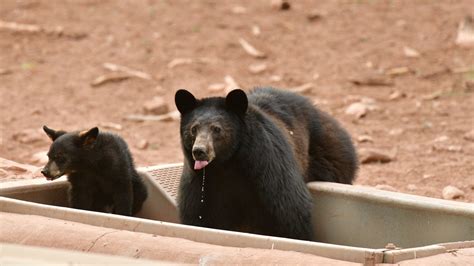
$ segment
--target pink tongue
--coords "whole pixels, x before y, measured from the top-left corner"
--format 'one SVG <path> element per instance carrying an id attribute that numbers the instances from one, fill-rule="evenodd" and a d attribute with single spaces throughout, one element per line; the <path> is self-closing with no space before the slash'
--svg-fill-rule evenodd
<path id="1" fill-rule="evenodd" d="M 195 161 L 194 170 L 199 170 L 203 168 L 208 165 L 208 161 Z"/>

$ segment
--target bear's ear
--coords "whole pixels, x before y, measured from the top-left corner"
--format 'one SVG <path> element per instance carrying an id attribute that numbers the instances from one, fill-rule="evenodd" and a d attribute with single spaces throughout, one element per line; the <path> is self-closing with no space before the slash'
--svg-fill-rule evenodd
<path id="1" fill-rule="evenodd" d="M 185 114 L 191 111 L 196 107 L 197 101 L 195 97 L 188 91 L 183 89 L 181 89 L 176 92 L 175 97 L 175 103 L 177 108 L 181 114 Z"/>
<path id="2" fill-rule="evenodd" d="M 57 138 L 66 133 L 65 131 L 60 131 L 62 130 L 57 131 L 47 127 L 45 124 L 43 127 L 43 129 L 48 136 L 52 141 L 55 141 Z"/>
<path id="3" fill-rule="evenodd" d="M 98 127 L 94 127 L 94 128 L 84 131 L 79 132 L 79 142 L 80 146 L 86 147 L 91 146 L 94 144 L 97 139 L 99 132 L 99 131 Z"/>
<path id="4" fill-rule="evenodd" d="M 236 89 L 234 90 L 233 90 L 227 95 L 226 100 L 226 106 L 231 110 L 235 112 L 240 115 L 244 115 L 246 113 L 248 106 L 248 100 L 246 95 L 244 91 L 240 89 Z"/>

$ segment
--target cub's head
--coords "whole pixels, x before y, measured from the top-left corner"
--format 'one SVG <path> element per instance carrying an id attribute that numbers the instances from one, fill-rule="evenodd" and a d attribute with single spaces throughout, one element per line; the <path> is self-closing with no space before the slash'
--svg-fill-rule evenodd
<path id="1" fill-rule="evenodd" d="M 97 127 L 92 128 L 92 129 L 80 132 L 72 132 L 58 131 L 51 129 L 46 126 L 42 126 L 45 132 L 53 142 L 50 147 L 48 154 L 49 161 L 44 167 L 41 172 L 48 180 L 53 180 L 58 178 L 65 174 L 69 174 L 78 170 L 80 166 L 80 159 L 84 151 L 89 150 L 93 147 L 96 141 L 99 131 Z"/>
<path id="2" fill-rule="evenodd" d="M 185 90 L 180 90 L 175 93 L 175 101 L 177 108 L 181 114 L 181 140 L 184 152 L 187 159 L 194 162 L 194 169 L 199 170 L 205 167 L 209 164 L 217 164 L 225 162 L 231 158 L 236 150 L 240 143 L 240 133 L 244 125 L 244 118 L 246 114 L 248 106 L 248 100 L 244 91 L 237 89 L 230 92 L 225 98 L 221 97 L 206 98 L 198 100 L 189 92 Z"/>

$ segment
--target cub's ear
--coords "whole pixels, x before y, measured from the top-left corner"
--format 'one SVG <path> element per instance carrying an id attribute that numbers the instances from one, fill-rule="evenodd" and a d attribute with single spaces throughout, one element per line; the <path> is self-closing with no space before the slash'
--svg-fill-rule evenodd
<path id="1" fill-rule="evenodd" d="M 175 97 L 175 103 L 177 108 L 181 114 L 185 114 L 191 111 L 196 107 L 197 101 L 195 97 L 188 91 L 183 89 L 181 89 L 176 92 Z"/>
<path id="2" fill-rule="evenodd" d="M 94 128 L 87 130 L 79 132 L 79 144 L 84 147 L 92 146 L 96 141 L 99 133 L 99 131 L 98 127 L 94 127 Z"/>
<path id="3" fill-rule="evenodd" d="M 62 135 L 63 135 L 67 132 L 61 130 L 57 131 L 47 127 L 45 124 L 43 127 L 43 129 L 48 136 L 52 141 L 54 141 L 59 137 Z"/>
<path id="4" fill-rule="evenodd" d="M 235 112 L 239 115 L 243 115 L 246 113 L 248 106 L 248 101 L 247 96 L 243 90 L 239 89 L 235 89 L 230 92 L 226 97 L 226 106 L 231 110 Z"/>

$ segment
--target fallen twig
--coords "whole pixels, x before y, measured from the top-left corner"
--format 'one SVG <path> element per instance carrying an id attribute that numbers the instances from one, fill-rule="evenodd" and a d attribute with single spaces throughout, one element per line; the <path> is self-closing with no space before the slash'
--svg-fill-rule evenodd
<path id="1" fill-rule="evenodd" d="M 437 76 L 447 74 L 452 72 L 452 70 L 448 67 L 443 67 L 442 69 L 438 69 L 434 71 L 424 74 L 420 75 L 420 77 L 424 79 L 428 79 L 433 78 Z"/>
<path id="2" fill-rule="evenodd" d="M 88 35 L 85 33 L 75 33 L 65 32 L 63 27 L 59 26 L 54 28 L 47 28 L 32 24 L 24 24 L 13 22 L 9 22 L 0 20 L 0 29 L 9 30 L 14 32 L 27 33 L 34 33 L 32 34 L 40 33 L 48 35 L 52 35 L 60 37 L 66 37 L 76 39 L 82 39 Z"/>
<path id="3" fill-rule="evenodd" d="M 152 80 L 152 76 L 150 74 L 140 71 L 136 70 L 123 66 L 115 64 L 109 63 L 104 63 L 103 66 L 104 68 L 114 72 L 123 72 L 129 75 L 129 76 L 133 76 L 144 79 L 148 80 Z"/>

